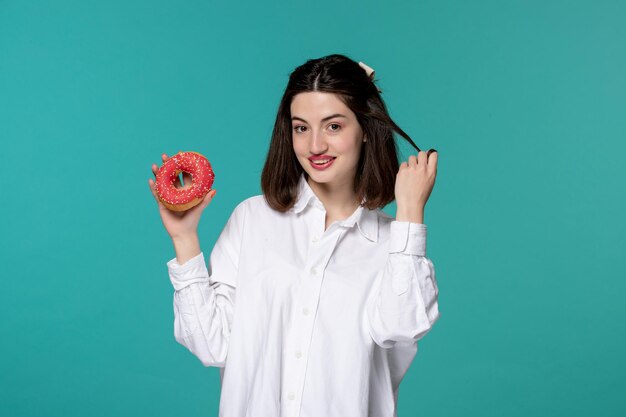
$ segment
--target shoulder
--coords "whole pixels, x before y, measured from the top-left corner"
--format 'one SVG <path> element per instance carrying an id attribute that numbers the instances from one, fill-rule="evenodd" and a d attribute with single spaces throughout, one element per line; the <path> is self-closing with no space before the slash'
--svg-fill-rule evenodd
<path id="1" fill-rule="evenodd" d="M 262 215 L 272 210 L 267 203 L 263 195 L 262 194 L 249 197 L 240 202 L 234 209 L 232 215 L 240 218 L 244 218 L 252 213 L 256 216 Z"/>
<path id="2" fill-rule="evenodd" d="M 384 242 L 389 238 L 390 230 L 392 222 L 395 221 L 395 217 L 391 216 L 380 209 L 373 210 L 377 215 L 378 218 L 379 234 L 380 241 Z"/>
<path id="3" fill-rule="evenodd" d="M 270 207 L 267 203 L 263 195 L 256 195 L 246 198 L 236 205 L 231 214 L 228 223 L 236 226 L 241 229 L 241 233 L 249 234 L 254 231 L 266 233 L 272 230 L 276 227 L 284 223 L 288 214 L 278 212 Z"/>
<path id="4" fill-rule="evenodd" d="M 377 209 L 373 210 L 375 211 L 377 215 L 379 220 L 379 224 L 383 226 L 388 226 L 392 223 L 391 222 L 395 220 L 395 218 L 381 210 L 382 209 Z"/>
<path id="5" fill-rule="evenodd" d="M 235 207 L 234 211 L 244 211 L 264 209 L 266 207 L 268 207 L 263 195 L 256 195 L 247 198 L 242 201 Z"/>

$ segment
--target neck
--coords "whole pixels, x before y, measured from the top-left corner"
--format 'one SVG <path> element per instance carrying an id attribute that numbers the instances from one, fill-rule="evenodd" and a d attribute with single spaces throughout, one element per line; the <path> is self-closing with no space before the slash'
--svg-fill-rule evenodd
<path id="1" fill-rule="evenodd" d="M 353 181 L 348 180 L 338 183 L 318 183 L 314 181 L 309 177 L 307 181 L 313 191 L 323 204 L 327 212 L 332 214 L 333 217 L 348 217 L 359 207 L 360 203 L 357 199 L 356 193 L 353 190 Z"/>

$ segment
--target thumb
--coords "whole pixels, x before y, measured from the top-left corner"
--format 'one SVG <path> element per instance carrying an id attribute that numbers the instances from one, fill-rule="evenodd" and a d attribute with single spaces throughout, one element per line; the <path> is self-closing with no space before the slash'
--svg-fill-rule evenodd
<path id="1" fill-rule="evenodd" d="M 201 204 L 201 205 L 203 209 L 207 207 L 209 205 L 216 193 L 216 191 L 217 190 L 213 189 L 206 194 Z"/>
<path id="2" fill-rule="evenodd" d="M 216 192 L 215 190 L 210 190 L 204 197 L 201 202 L 187 211 L 191 216 L 195 215 L 200 216 L 204 209 L 209 205 L 212 200 L 212 199 Z"/>

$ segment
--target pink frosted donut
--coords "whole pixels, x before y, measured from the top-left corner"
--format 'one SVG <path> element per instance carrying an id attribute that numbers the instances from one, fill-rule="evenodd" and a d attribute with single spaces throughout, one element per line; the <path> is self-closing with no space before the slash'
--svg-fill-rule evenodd
<path id="1" fill-rule="evenodd" d="M 156 192 L 161 202 L 169 209 L 173 211 L 185 211 L 199 204 L 210 190 L 214 180 L 214 173 L 208 159 L 202 155 L 196 152 L 179 152 L 166 161 L 159 169 L 156 175 Z M 187 184 L 182 188 L 178 188 L 174 185 L 181 172 L 190 174 L 192 178 L 191 185 Z"/>

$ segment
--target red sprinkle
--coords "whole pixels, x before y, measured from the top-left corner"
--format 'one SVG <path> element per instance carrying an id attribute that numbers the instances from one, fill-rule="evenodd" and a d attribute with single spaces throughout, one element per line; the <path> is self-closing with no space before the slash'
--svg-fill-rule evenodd
<path id="1" fill-rule="evenodd" d="M 180 205 L 188 203 L 196 198 L 201 198 L 209 192 L 214 181 L 214 173 L 210 164 L 207 158 L 200 154 L 195 152 L 180 152 L 166 161 L 159 169 L 156 176 L 156 190 L 161 199 L 172 205 Z M 175 188 L 175 182 L 181 172 L 190 174 L 192 177 L 192 183 L 190 187 L 182 189 Z M 185 188 L 189 185 L 185 183 Z"/>

